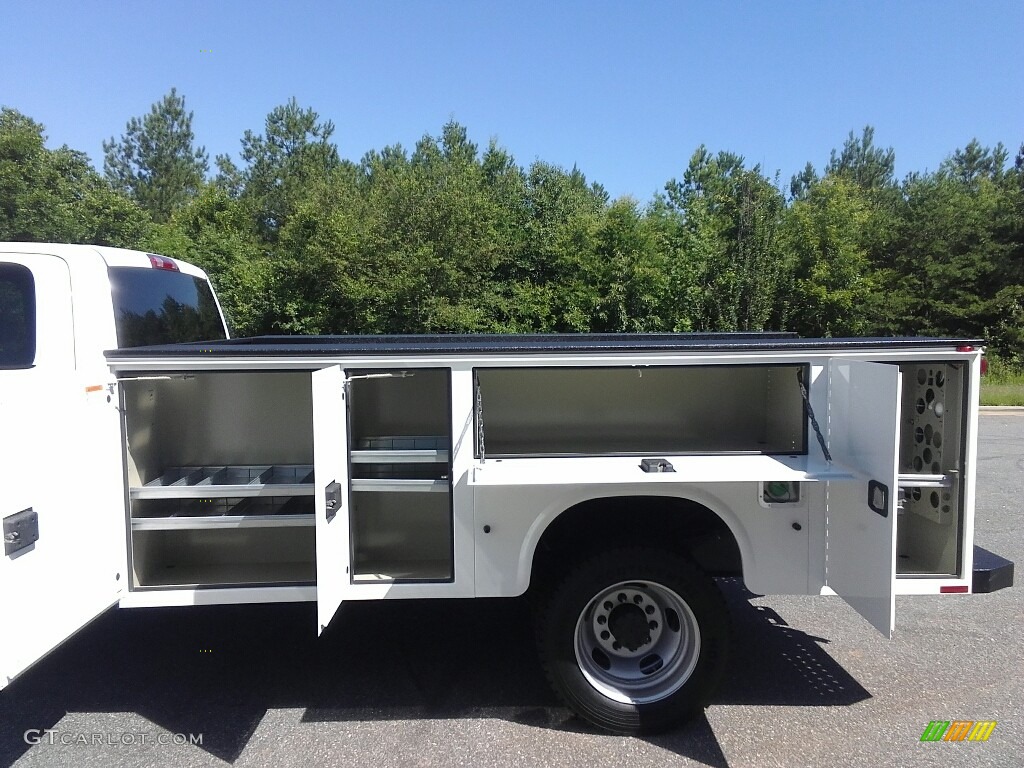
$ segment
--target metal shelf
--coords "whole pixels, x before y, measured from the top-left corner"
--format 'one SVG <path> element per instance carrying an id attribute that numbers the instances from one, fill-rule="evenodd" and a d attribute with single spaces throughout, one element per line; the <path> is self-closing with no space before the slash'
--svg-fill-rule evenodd
<path id="1" fill-rule="evenodd" d="M 351 491 L 356 492 L 416 492 L 449 493 L 449 479 L 438 479 L 366 478 L 366 479 L 351 479 Z"/>
<path id="2" fill-rule="evenodd" d="M 218 497 L 197 499 L 183 498 L 141 500 L 133 506 L 132 530 L 175 530 L 209 528 L 257 528 L 314 526 L 313 499 L 307 496 L 259 497 Z"/>
<path id="3" fill-rule="evenodd" d="M 352 581 L 356 583 L 372 583 L 402 581 L 443 581 L 451 579 L 452 575 L 450 559 L 422 560 L 381 557 L 366 557 L 355 565 L 353 569 Z"/>
<path id="4" fill-rule="evenodd" d="M 853 481 L 859 474 L 838 463 L 830 463 L 805 455 L 729 454 L 714 455 L 656 455 L 667 460 L 674 466 L 675 472 L 642 472 L 639 456 L 610 456 L 542 458 L 522 458 L 480 461 L 473 469 L 468 483 L 474 486 L 516 486 L 582 484 L 628 485 L 773 481 L 798 482 Z"/>
<path id="5" fill-rule="evenodd" d="M 133 531 L 163 531 L 195 529 L 273 528 L 278 527 L 310 527 L 315 525 L 314 515 L 300 514 L 292 515 L 244 515 L 184 516 L 132 518 L 131 524 Z"/>
<path id="6" fill-rule="evenodd" d="M 351 451 L 351 463 L 356 464 L 386 464 L 409 463 L 442 463 L 447 464 L 449 459 L 449 452 L 444 450 L 387 449 L 367 450 L 363 449 Z"/>
<path id="7" fill-rule="evenodd" d="M 278 513 L 277 509 L 270 508 L 267 513 L 248 514 L 231 509 L 244 499 L 252 497 L 308 497 L 315 494 L 312 465 L 216 465 L 169 467 L 156 479 L 130 489 L 131 500 L 182 500 L 211 502 L 211 510 L 188 505 L 169 513 L 157 512 L 132 517 L 132 528 L 138 530 L 167 530 L 201 527 L 270 527 L 312 524 L 312 515 Z M 359 449 L 351 451 L 351 462 L 378 476 L 351 479 L 351 491 L 385 492 L 448 493 L 450 484 L 447 476 L 437 477 L 442 471 L 446 474 L 450 454 L 445 437 L 371 437 L 358 441 Z M 435 473 L 427 465 L 442 465 Z M 412 465 L 409 470 L 403 471 L 401 465 Z"/>
<path id="8" fill-rule="evenodd" d="M 448 437 L 443 436 L 369 436 L 356 439 L 350 454 L 353 470 L 350 489 L 354 492 L 392 492 L 445 493 L 449 492 L 448 467 L 450 453 Z"/>
<path id="9" fill-rule="evenodd" d="M 161 476 L 140 487 L 131 487 L 130 494 L 132 499 L 208 498 L 262 496 L 293 496 L 314 495 L 313 468 L 309 465 L 263 465 L 259 466 L 192 466 L 168 468 Z"/>

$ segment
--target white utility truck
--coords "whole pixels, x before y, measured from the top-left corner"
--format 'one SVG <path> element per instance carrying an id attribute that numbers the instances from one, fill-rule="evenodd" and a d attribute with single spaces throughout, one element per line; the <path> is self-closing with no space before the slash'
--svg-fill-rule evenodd
<path id="1" fill-rule="evenodd" d="M 112 604 L 124 607 L 315 601 L 321 632 L 344 601 L 534 595 L 540 654 L 555 689 L 577 713 L 602 727 L 624 733 L 667 728 L 704 704 L 726 661 L 728 614 L 713 577 L 739 576 L 759 594 L 837 594 L 887 636 L 893 631 L 895 595 L 986 592 L 1012 582 L 1012 563 L 976 568 L 973 534 L 981 341 L 925 338 L 805 339 L 789 334 L 458 335 L 229 338 L 214 294 L 202 270 L 161 256 L 103 247 L 6 243 L 0 245 L 0 500 L 6 553 L 0 561 L 0 688 Z"/>

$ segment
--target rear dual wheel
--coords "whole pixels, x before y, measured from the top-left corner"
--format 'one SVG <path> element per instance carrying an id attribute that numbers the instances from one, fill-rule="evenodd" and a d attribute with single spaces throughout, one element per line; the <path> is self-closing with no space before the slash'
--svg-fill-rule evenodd
<path id="1" fill-rule="evenodd" d="M 727 608 L 712 580 L 675 553 L 655 549 L 631 548 L 605 552 L 581 563 L 552 588 L 538 613 L 537 635 L 542 658 L 552 686 L 577 714 L 599 727 L 618 733 L 656 732 L 675 726 L 702 708 L 724 671 L 728 639 Z"/>

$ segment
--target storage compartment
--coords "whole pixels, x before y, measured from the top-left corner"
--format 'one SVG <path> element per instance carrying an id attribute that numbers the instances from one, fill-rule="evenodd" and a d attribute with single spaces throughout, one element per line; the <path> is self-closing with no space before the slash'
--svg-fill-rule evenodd
<path id="1" fill-rule="evenodd" d="M 410 580 L 443 581 L 452 579 L 452 530 L 450 496 L 446 493 L 363 492 L 352 493 L 352 533 L 354 560 L 353 581 Z"/>
<path id="2" fill-rule="evenodd" d="M 806 454 L 806 419 L 797 375 L 806 365 L 680 366 L 676 367 L 528 368 L 477 369 L 478 400 L 477 455 L 488 457 L 716 453 Z"/>
<path id="3" fill-rule="evenodd" d="M 311 380 L 308 373 L 278 372 L 209 372 L 147 377 L 123 381 L 131 524 L 131 550 L 135 588 L 218 586 L 315 581 L 315 548 Z"/>
<path id="4" fill-rule="evenodd" d="M 416 369 L 412 371 L 349 371 L 350 378 L 351 538 L 354 582 L 404 581 L 447 581 L 453 579 L 453 534 L 450 468 L 450 379 L 448 369 Z"/>
<path id="5" fill-rule="evenodd" d="M 142 378 L 123 382 L 131 510 L 132 552 L 135 588 L 257 585 L 315 581 L 315 536 L 311 378 L 307 372 L 206 372 Z M 448 369 L 411 371 L 348 371 L 350 449 L 352 562 L 354 580 L 451 580 L 453 572 L 450 472 L 450 402 Z"/>
<path id="6" fill-rule="evenodd" d="M 276 528 L 185 528 L 178 530 L 134 530 L 132 537 L 134 587 L 167 587 L 234 586 L 297 583 L 313 583 L 315 579 L 315 528 L 308 526 Z"/>
<path id="7" fill-rule="evenodd" d="M 903 380 L 899 475 L 900 479 L 901 507 L 897 523 L 897 574 L 904 576 L 958 576 L 962 559 L 964 472 L 963 455 L 967 366 L 962 363 L 900 364 Z"/>
<path id="8" fill-rule="evenodd" d="M 448 369 L 414 369 L 410 370 L 349 370 L 351 399 L 350 408 L 352 447 L 383 448 L 383 444 L 360 442 L 383 436 L 427 437 L 446 436 L 450 433 L 450 390 Z"/>
<path id="9" fill-rule="evenodd" d="M 168 468 L 186 466 L 313 465 L 311 384 L 309 373 L 275 372 L 213 372 L 123 381 L 126 417 L 126 436 L 130 455 L 129 480 L 131 486 L 144 485 L 163 475 Z"/>

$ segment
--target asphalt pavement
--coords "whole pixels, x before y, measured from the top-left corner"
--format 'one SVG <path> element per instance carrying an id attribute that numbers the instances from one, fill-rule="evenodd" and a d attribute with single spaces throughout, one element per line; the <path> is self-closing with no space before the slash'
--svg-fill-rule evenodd
<path id="1" fill-rule="evenodd" d="M 788 766 L 1008 766 L 1021 764 L 1024 741 L 1024 600 L 1020 586 L 988 595 L 898 597 L 896 637 L 887 641 L 836 597 L 752 597 L 737 581 L 724 581 L 734 627 L 729 675 L 705 715 L 670 735 L 630 739 L 596 732 L 560 706 L 546 686 L 533 648 L 528 609 L 522 601 L 429 601 L 346 605 L 323 638 L 316 639 L 313 605 L 275 605 L 110 611 L 0 693 L 0 768 L 8 766 L 422 766 Z M 1020 564 L 1024 559 L 1021 519 L 1024 495 L 1024 411 L 986 411 L 981 419 L 975 542 Z M 931 720 L 994 720 L 998 723 L 987 742 L 920 742 L 922 731 Z"/>

